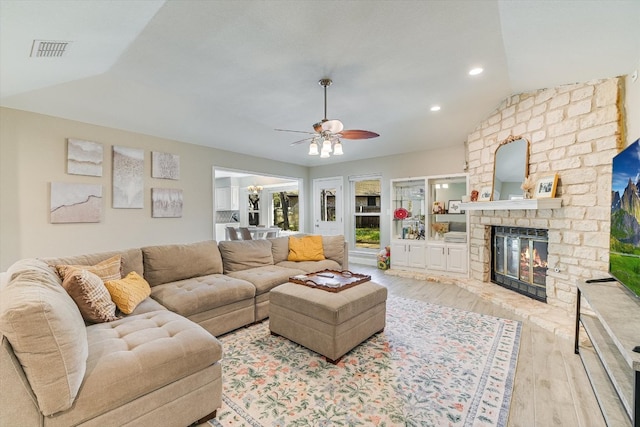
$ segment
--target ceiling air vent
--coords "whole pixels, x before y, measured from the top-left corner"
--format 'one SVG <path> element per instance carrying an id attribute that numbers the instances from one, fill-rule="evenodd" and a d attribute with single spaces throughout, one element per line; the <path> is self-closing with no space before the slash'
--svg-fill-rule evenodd
<path id="1" fill-rule="evenodd" d="M 34 40 L 33 43 L 30 57 L 61 57 L 65 53 L 71 42 L 67 41 Z"/>

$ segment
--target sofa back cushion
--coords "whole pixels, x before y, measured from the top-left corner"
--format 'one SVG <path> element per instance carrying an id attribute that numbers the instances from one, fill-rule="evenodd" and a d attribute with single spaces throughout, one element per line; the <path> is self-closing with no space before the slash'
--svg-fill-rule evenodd
<path id="1" fill-rule="evenodd" d="M 266 266 L 274 264 L 274 259 L 272 253 L 272 243 L 268 240 L 247 240 L 245 241 L 222 241 L 218 244 L 223 261 L 224 271 L 225 274 L 230 272 L 246 270 L 250 268 Z"/>
<path id="2" fill-rule="evenodd" d="M 279 263 L 287 260 L 289 252 L 289 237 L 287 236 L 274 238 L 269 240 L 272 244 L 272 254 L 275 265 Z"/>
<path id="3" fill-rule="evenodd" d="M 323 250 L 325 258 L 335 261 L 340 264 L 344 268 L 342 269 L 346 268 L 344 260 L 345 256 L 344 245 L 345 247 L 345 240 L 343 235 L 334 235 L 332 236 L 322 236 L 323 246 Z"/>
<path id="4" fill-rule="evenodd" d="M 221 274 L 223 270 L 221 255 L 216 241 L 211 240 L 188 244 L 151 246 L 142 248 L 144 267 L 144 277 L 151 286 L 162 284 L 185 279 L 213 274 Z"/>
<path id="5" fill-rule="evenodd" d="M 36 397 L 40 411 L 46 416 L 69 409 L 73 404 L 85 374 L 88 355 L 88 345 L 85 324 L 77 306 L 61 285 L 61 281 L 54 269 L 42 261 L 34 259 L 20 260 L 8 269 L 9 281 L 0 294 L 0 332 L 7 338 L 23 368 L 26 376 Z"/>
<path id="6" fill-rule="evenodd" d="M 345 241 L 343 235 L 335 235 L 333 236 L 322 236 L 323 250 L 325 258 L 335 261 L 341 265 L 343 269 L 347 267 L 344 262 L 345 253 L 344 248 Z M 285 236 L 273 239 L 269 239 L 272 243 L 272 252 L 275 264 L 278 264 L 287 260 L 289 252 L 289 237 Z M 302 236 L 305 234 L 298 234 L 295 236 Z"/>
<path id="7" fill-rule="evenodd" d="M 43 258 L 42 260 L 51 265 L 86 265 L 88 266 L 95 265 L 116 255 L 121 255 L 122 259 L 122 275 L 123 277 L 132 271 L 136 271 L 139 275 L 143 275 L 143 259 L 141 250 L 136 248 L 120 251 L 116 251 L 96 253 L 75 256 L 51 258 Z"/>

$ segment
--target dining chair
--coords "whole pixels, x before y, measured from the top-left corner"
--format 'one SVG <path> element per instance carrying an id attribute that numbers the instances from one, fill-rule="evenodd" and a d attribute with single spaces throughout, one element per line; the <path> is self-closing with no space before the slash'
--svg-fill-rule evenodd
<path id="1" fill-rule="evenodd" d="M 236 230 L 235 227 L 228 226 L 227 228 L 226 226 L 227 233 L 230 240 L 239 240 L 239 238 Z"/>
<path id="2" fill-rule="evenodd" d="M 243 241 L 244 240 L 252 240 L 252 236 L 248 228 L 246 227 L 239 227 L 240 233 Z"/>

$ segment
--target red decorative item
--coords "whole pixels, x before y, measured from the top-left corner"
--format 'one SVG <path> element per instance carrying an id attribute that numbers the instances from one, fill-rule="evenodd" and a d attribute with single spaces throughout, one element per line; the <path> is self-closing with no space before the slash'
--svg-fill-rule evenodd
<path id="1" fill-rule="evenodd" d="M 394 218 L 397 219 L 404 219 L 408 217 L 409 216 L 409 212 L 404 208 L 399 208 L 394 211 Z"/>

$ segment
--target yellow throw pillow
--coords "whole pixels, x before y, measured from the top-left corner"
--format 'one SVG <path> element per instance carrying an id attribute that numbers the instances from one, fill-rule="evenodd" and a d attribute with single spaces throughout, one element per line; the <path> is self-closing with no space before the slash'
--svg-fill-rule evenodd
<path id="1" fill-rule="evenodd" d="M 125 314 L 131 314 L 140 303 L 150 295 L 151 290 L 148 282 L 133 270 L 126 277 L 119 280 L 105 281 L 105 285 L 117 307 Z"/>
<path id="2" fill-rule="evenodd" d="M 73 270 L 86 270 L 98 276 L 105 282 L 109 280 L 118 280 L 122 278 L 121 274 L 122 262 L 121 255 L 116 255 L 92 266 L 82 265 L 56 265 L 55 268 L 63 281 L 67 275 L 73 273 Z"/>
<path id="3" fill-rule="evenodd" d="M 305 236 L 301 237 L 289 236 L 289 248 L 288 261 L 319 261 L 325 259 L 324 254 L 322 240 L 322 236 L 318 235 L 314 235 L 312 236 Z"/>

